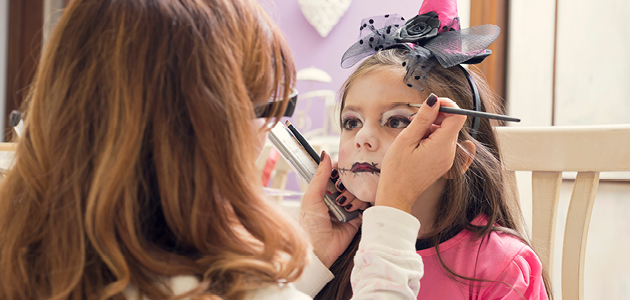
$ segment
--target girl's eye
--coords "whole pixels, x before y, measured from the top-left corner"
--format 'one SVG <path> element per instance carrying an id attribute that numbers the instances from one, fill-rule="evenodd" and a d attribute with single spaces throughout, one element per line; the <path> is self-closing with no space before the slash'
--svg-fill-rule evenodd
<path id="1" fill-rule="evenodd" d="M 410 120 L 407 118 L 399 116 L 393 116 L 388 119 L 384 125 L 391 128 L 398 128 L 400 129 L 405 128 L 410 124 Z"/>
<path id="2" fill-rule="evenodd" d="M 356 128 L 360 128 L 362 125 L 361 121 L 359 119 L 350 117 L 344 120 L 343 121 L 342 128 L 345 130 L 351 130 Z"/>

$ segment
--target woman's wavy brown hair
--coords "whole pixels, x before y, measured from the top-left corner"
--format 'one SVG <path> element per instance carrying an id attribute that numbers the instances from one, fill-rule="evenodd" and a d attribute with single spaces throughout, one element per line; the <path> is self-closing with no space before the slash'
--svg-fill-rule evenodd
<path id="1" fill-rule="evenodd" d="M 194 275 L 202 284 L 188 295 L 214 295 L 226 299 L 241 299 L 247 291 L 284 280 L 293 281 L 303 272 L 308 245 L 302 234 L 264 198 L 255 167 L 254 136 L 259 133 L 252 126 L 254 107 L 274 96 L 287 96 L 296 76 L 289 49 L 278 29 L 255 0 L 75 0 L 70 2 L 46 46 L 29 95 L 24 134 L 18 143 L 14 166 L 5 177 L 0 193 L 0 299 L 124 299 L 122 291 L 129 286 L 152 300 L 173 298 L 166 279 L 179 275 Z M 283 101 L 273 106 L 274 116 L 279 117 L 287 103 Z"/>
<path id="2" fill-rule="evenodd" d="M 445 264 L 440 255 L 439 244 L 449 233 L 459 229 L 471 230 L 479 239 L 492 231 L 506 232 L 515 236 L 531 247 L 527 237 L 520 205 L 514 196 L 515 191 L 511 185 L 506 182 L 506 172 L 501 162 L 499 147 L 493 125 L 500 125 L 482 117 L 476 139 L 469 134 L 473 119 L 469 117 L 458 136 L 458 142 L 470 140 L 476 147 L 475 157 L 469 168 L 465 169 L 465 162 L 470 154 L 462 146 L 458 147 L 450 176 L 438 206 L 432 231 L 427 233 L 438 254 L 443 267 L 454 280 L 471 285 L 492 281 L 482 278 L 469 278 L 455 273 Z M 471 89 L 463 71 L 458 68 L 443 68 L 437 64 L 429 73 L 426 83 L 425 93 L 431 93 L 454 100 L 460 108 L 473 109 L 473 98 Z M 335 278 L 318 294 L 317 299 L 328 300 L 347 300 L 351 298 L 350 274 L 354 264 L 353 260 L 359 244 L 360 231 L 346 250 L 331 267 L 331 271 L 335 274 Z M 398 49 L 381 51 L 367 59 L 348 77 L 341 90 L 341 111 L 344 107 L 347 94 L 352 86 L 361 76 L 380 68 L 401 68 L 407 53 Z M 502 105 L 481 74 L 476 68 L 471 68 L 470 73 L 479 90 L 482 106 L 480 110 L 493 113 L 503 113 Z M 488 223 L 483 226 L 472 225 L 472 219 L 481 214 L 487 215 Z M 552 299 L 550 280 L 546 270 L 543 270 L 543 279 L 548 295 Z"/>

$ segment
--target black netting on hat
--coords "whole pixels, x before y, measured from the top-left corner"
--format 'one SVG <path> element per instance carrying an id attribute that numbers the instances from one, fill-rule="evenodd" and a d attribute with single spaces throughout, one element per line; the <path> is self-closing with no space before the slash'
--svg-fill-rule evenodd
<path id="1" fill-rule="evenodd" d="M 427 77 L 430 71 L 438 62 L 433 59 L 428 59 L 432 57 L 432 55 L 430 51 L 424 48 L 416 46 L 414 49 L 410 50 L 406 60 L 403 64 L 407 71 L 403 80 L 408 86 L 420 91 L 423 91 L 425 86 Z"/>
<path id="2" fill-rule="evenodd" d="M 390 14 L 363 19 L 361 22 L 359 40 L 344 53 L 341 64 L 343 68 L 348 68 L 352 66 L 362 59 L 372 55 L 381 50 L 396 44 L 394 37 L 395 32 L 405 23 L 404 18 L 397 14 Z"/>
<path id="3" fill-rule="evenodd" d="M 424 45 L 424 48 L 428 49 L 437 59 L 444 68 L 449 68 L 459 64 L 470 62 L 473 63 L 479 63 L 492 52 L 486 50 L 496 39 L 500 32 L 499 27 L 494 25 L 480 25 L 469 28 L 466 28 L 459 31 L 450 31 L 441 33 Z"/>
<path id="4" fill-rule="evenodd" d="M 431 30 L 435 26 L 440 27 L 439 23 L 433 24 L 438 17 L 433 11 L 415 17 L 406 22 L 399 14 L 386 15 L 363 19 L 361 23 L 359 40 L 344 53 L 341 63 L 342 68 L 349 68 L 361 60 L 382 50 L 393 48 L 402 48 L 408 51 L 407 58 L 403 65 L 407 70 L 404 81 L 408 86 L 423 92 L 428 72 L 438 63 L 446 69 L 463 63 L 470 64 L 480 63 L 492 53 L 488 48 L 496 39 L 500 32 L 500 27 L 493 25 L 481 25 L 459 30 L 453 30 L 435 34 L 436 30 Z M 397 32 L 404 32 L 401 36 L 397 37 Z"/>

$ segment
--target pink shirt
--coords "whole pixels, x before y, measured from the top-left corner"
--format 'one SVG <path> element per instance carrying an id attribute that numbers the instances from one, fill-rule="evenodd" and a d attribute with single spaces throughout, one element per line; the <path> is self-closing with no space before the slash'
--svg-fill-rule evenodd
<path id="1" fill-rule="evenodd" d="M 422 256 L 424 265 L 424 277 L 420 280 L 421 287 L 417 299 L 492 299 L 515 300 L 528 299 L 544 300 L 548 299 L 542 278 L 542 264 L 532 249 L 517 238 L 505 233 L 493 232 L 476 241 L 472 232 L 464 230 L 452 238 L 440 244 L 440 253 L 445 264 L 457 274 L 478 279 L 484 279 L 498 282 L 489 282 L 469 281 L 455 277 L 455 279 L 442 267 L 434 247 L 416 252 Z M 485 217 L 477 217 L 472 224 L 485 224 Z"/>

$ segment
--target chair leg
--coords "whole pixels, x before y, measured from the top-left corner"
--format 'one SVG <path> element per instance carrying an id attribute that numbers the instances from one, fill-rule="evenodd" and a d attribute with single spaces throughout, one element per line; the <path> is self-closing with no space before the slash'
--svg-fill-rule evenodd
<path id="1" fill-rule="evenodd" d="M 599 182 L 599 172 L 579 172 L 576 179 L 568 211 L 564 237 L 562 271 L 562 295 L 564 299 L 584 300 L 584 270 L 586 246 L 587 239 L 593 205 Z"/>
<path id="2" fill-rule="evenodd" d="M 532 174 L 532 201 L 533 205 L 532 220 L 532 234 L 533 238 L 532 243 L 540 258 L 543 266 L 548 271 L 550 278 L 552 275 L 553 257 L 557 214 L 559 199 L 560 189 L 562 181 L 562 172 L 550 172 L 534 171 Z"/>

